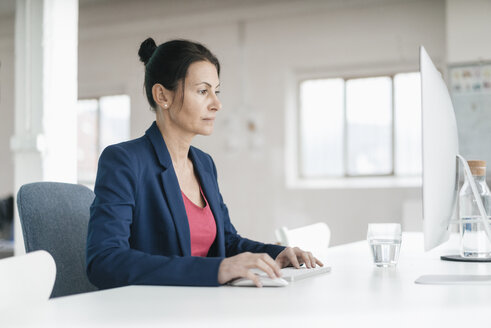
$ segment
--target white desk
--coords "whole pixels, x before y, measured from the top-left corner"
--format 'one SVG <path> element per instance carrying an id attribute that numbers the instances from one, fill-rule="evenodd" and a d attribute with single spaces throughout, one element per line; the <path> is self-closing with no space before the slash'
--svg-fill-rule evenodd
<path id="1" fill-rule="evenodd" d="M 414 280 L 423 274 L 491 274 L 491 264 L 447 262 L 439 260 L 439 255 L 450 253 L 443 249 L 457 249 L 458 243 L 448 243 L 429 253 L 423 253 L 423 242 L 421 234 L 404 234 L 399 263 L 396 269 L 378 269 L 373 266 L 369 249 L 366 241 L 330 248 L 325 255 L 325 263 L 333 267 L 331 273 L 300 281 L 283 288 L 236 288 L 227 286 L 216 288 L 134 286 L 54 299 L 34 309 L 12 311 L 0 315 L 0 327 L 20 326 L 51 327 L 162 327 L 200 327 L 275 327 L 279 326 L 320 327 L 467 327 L 471 324 L 491 327 L 491 285 L 469 286 L 435 286 L 414 284 Z"/>

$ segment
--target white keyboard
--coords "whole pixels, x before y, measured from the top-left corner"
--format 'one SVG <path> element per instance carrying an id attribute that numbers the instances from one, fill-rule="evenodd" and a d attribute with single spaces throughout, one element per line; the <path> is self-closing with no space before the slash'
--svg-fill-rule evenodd
<path id="1" fill-rule="evenodd" d="M 491 285 L 491 275 L 472 275 L 450 274 L 444 275 L 424 275 L 418 278 L 415 282 L 417 284 L 442 285 Z"/>
<path id="2" fill-rule="evenodd" d="M 310 269 L 305 267 L 305 265 L 303 265 L 298 269 L 291 267 L 284 268 L 280 270 L 282 274 L 281 278 L 271 279 L 264 271 L 257 269 L 252 269 L 251 271 L 260 276 L 264 286 L 284 286 L 288 284 L 288 282 L 293 282 L 314 276 L 321 274 L 327 273 L 331 271 L 331 267 L 325 266 L 322 267 L 318 266 Z M 230 283 L 235 286 L 255 286 L 251 280 L 245 278 L 241 278 Z M 283 279 L 286 283 L 279 281 Z"/>
<path id="3" fill-rule="evenodd" d="M 331 271 L 331 267 L 327 266 L 317 266 L 314 268 L 307 268 L 303 265 L 299 270 L 293 267 L 289 267 L 281 269 L 282 278 L 289 282 L 292 282 L 300 280 L 321 274 L 327 273 Z"/>

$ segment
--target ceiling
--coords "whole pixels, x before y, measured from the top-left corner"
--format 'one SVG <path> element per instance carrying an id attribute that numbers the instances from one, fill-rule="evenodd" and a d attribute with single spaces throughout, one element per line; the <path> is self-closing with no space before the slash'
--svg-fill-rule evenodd
<path id="1" fill-rule="evenodd" d="M 219 7 L 225 5 L 236 5 L 240 6 L 244 4 L 244 0 L 183 0 L 159 0 L 159 4 L 166 3 L 170 5 L 174 5 L 178 4 L 184 7 L 192 8 L 201 5 L 207 5 L 211 7 Z M 409 1 L 407 0 L 308 0 L 311 2 L 320 2 L 334 4 L 344 6 L 349 6 L 355 4 L 376 4 L 380 2 L 401 1 Z M 15 12 L 15 6 L 16 0 L 0 0 L 0 16 L 12 16 Z M 79 7 L 83 7 L 95 5 L 107 5 L 113 3 L 121 3 L 135 1 L 135 0 L 79 0 Z M 248 0 L 244 5 L 256 4 L 294 2 L 300 0 Z M 155 0 L 136 0 L 138 2 L 142 5 L 146 2 L 155 2 Z"/>
<path id="2" fill-rule="evenodd" d="M 15 11 L 15 6 L 16 0 L 1 0 L 0 3 L 0 16 L 9 16 L 14 15 Z M 100 3 L 104 2 L 113 1 L 114 2 L 119 0 L 79 0 L 79 4 L 80 6 L 84 6 L 90 4 L 99 2 Z"/>

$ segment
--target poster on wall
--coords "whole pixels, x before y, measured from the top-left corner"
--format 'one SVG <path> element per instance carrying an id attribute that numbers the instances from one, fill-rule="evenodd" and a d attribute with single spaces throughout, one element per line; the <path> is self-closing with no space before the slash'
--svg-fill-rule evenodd
<path id="1" fill-rule="evenodd" d="M 449 88 L 455 111 L 459 135 L 459 148 L 460 154 L 469 160 L 474 159 L 487 160 L 487 167 L 491 167 L 491 62 L 480 62 L 471 64 L 449 66 Z M 491 179 L 490 173 L 487 180 Z"/>

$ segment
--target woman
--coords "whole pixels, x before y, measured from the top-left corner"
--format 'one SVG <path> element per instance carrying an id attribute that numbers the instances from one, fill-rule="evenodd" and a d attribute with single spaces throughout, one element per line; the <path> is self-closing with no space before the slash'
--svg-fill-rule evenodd
<path id="1" fill-rule="evenodd" d="M 157 47 L 153 39 L 149 38 L 142 43 L 139 52 L 140 59 L 145 65 L 145 87 L 147 99 L 156 115 L 156 120 L 143 137 L 107 147 L 101 154 L 95 188 L 96 197 L 91 207 L 87 244 L 87 273 L 90 281 L 99 288 L 108 288 L 134 284 L 149 285 L 187 285 L 214 286 L 226 283 L 236 278 L 245 277 L 253 280 L 257 287 L 261 286 L 259 279 L 250 269 L 255 268 L 263 270 L 272 278 L 280 277 L 280 267 L 305 263 L 308 268 L 323 265 L 309 253 L 296 248 L 288 248 L 251 241 L 238 235 L 229 218 L 228 211 L 219 191 L 215 166 L 211 156 L 189 145 L 195 135 L 211 135 L 215 118 L 222 106 L 218 98 L 220 65 L 216 57 L 202 45 L 184 40 L 169 41 Z"/>

